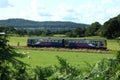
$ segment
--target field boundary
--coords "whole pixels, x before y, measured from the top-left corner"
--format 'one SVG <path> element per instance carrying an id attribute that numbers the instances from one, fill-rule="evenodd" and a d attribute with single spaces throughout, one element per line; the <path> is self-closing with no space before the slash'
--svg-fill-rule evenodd
<path id="1" fill-rule="evenodd" d="M 109 50 L 97 49 L 91 49 L 81 48 L 77 49 L 73 48 L 62 48 L 48 47 L 31 47 L 21 46 L 17 47 L 19 46 L 13 46 L 13 48 L 22 49 L 35 50 L 47 51 L 45 50 L 50 51 L 59 51 L 72 52 L 81 52 L 94 53 L 104 53 L 108 54 L 109 52 L 109 54 L 113 51 Z"/>

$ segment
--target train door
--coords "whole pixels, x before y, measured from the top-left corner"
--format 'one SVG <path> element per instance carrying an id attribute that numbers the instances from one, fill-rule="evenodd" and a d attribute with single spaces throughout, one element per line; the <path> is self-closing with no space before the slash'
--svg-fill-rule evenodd
<path id="1" fill-rule="evenodd" d="M 96 41 L 96 48 L 100 48 L 100 41 Z"/>
<path id="2" fill-rule="evenodd" d="M 33 44 L 34 39 L 33 41 L 33 39 L 28 39 L 27 45 L 30 46 L 34 45 Z"/>
<path id="3" fill-rule="evenodd" d="M 69 45 L 69 44 L 68 40 L 64 40 L 64 38 L 62 41 L 63 47 L 68 47 Z"/>
<path id="4" fill-rule="evenodd" d="M 100 48 L 100 41 L 97 42 L 97 47 Z"/>
<path id="5" fill-rule="evenodd" d="M 62 47 L 65 47 L 65 43 L 64 45 L 65 41 L 64 38 L 63 40 L 62 38 Z"/>
<path id="6" fill-rule="evenodd" d="M 107 42 L 108 41 L 104 40 L 104 49 L 107 49 Z"/>
<path id="7" fill-rule="evenodd" d="M 35 44 L 38 40 L 39 39 L 29 39 L 28 42 L 31 46 L 34 46 Z"/>

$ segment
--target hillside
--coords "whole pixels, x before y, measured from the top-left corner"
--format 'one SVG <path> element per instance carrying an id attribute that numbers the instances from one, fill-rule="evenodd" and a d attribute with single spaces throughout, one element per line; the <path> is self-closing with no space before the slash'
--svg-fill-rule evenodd
<path id="1" fill-rule="evenodd" d="M 71 22 L 57 21 L 43 21 L 41 22 L 28 20 L 22 19 L 8 19 L 6 20 L 0 20 L 0 25 L 4 25 L 4 26 L 8 27 L 12 26 L 10 27 L 14 27 L 18 29 L 20 28 L 29 29 L 38 29 L 45 30 L 43 29 L 54 30 L 69 30 L 70 28 L 70 30 L 75 28 L 78 27 L 85 27 L 89 25 L 85 24 Z"/>

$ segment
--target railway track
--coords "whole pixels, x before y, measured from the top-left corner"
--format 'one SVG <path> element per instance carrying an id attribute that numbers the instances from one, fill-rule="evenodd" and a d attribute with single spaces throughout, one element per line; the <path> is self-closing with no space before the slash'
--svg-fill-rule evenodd
<path id="1" fill-rule="evenodd" d="M 13 46 L 13 48 L 22 49 L 34 50 L 38 50 L 47 51 L 45 50 L 54 51 L 60 51 L 73 52 L 82 52 L 95 53 L 111 53 L 112 51 L 111 50 L 107 50 L 106 48 L 106 50 L 102 49 L 92 49 L 80 48 L 74 49 L 76 48 L 62 48 L 48 47 L 33 47 L 21 46 L 17 47 L 19 46 Z"/>

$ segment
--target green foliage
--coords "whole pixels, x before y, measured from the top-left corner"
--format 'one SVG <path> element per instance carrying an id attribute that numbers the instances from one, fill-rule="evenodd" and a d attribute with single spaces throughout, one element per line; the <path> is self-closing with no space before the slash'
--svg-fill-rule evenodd
<path id="1" fill-rule="evenodd" d="M 53 67 L 49 66 L 51 67 L 43 67 L 35 66 L 37 67 L 33 70 L 35 75 L 34 76 L 34 80 L 47 80 L 47 78 L 51 76 L 54 72 Z"/>
<path id="2" fill-rule="evenodd" d="M 0 26 L 0 32 L 3 32 L 4 30 L 4 28 L 1 24 Z"/>
<path id="3" fill-rule="evenodd" d="M 46 30 L 42 31 L 42 36 L 48 36 L 52 34 L 50 30 Z"/>
<path id="4" fill-rule="evenodd" d="M 81 37 L 85 36 L 85 34 L 86 28 L 82 27 L 84 28 L 81 27 L 77 27 L 79 28 L 74 29 L 69 32 L 66 33 L 66 36 L 71 37 Z"/>
<path id="5" fill-rule="evenodd" d="M 101 24 L 99 22 L 95 22 L 93 23 L 87 28 L 86 33 L 85 31 L 86 36 L 96 36 L 98 34 L 98 30 L 101 28 Z"/>
<path id="6" fill-rule="evenodd" d="M 120 37 L 120 15 L 119 15 L 116 17 L 112 18 L 106 22 L 104 24 L 101 30 L 101 35 L 109 39 L 113 39 L 119 37 Z"/>
<path id="7" fill-rule="evenodd" d="M 117 54 L 116 58 L 107 59 L 103 59 L 97 63 L 96 63 L 94 67 L 93 65 L 93 68 L 88 72 L 86 73 L 88 74 L 87 78 L 93 80 L 119 80 L 120 76 L 120 63 L 119 59 L 120 51 L 117 52 L 118 56 Z"/>
<path id="8" fill-rule="evenodd" d="M 73 76 L 78 76 L 76 75 L 80 74 L 80 71 L 74 67 L 69 64 L 66 60 L 62 58 L 57 56 L 58 62 L 59 60 L 60 68 L 59 66 L 60 73 L 69 75 L 69 74 Z"/>
<path id="9" fill-rule="evenodd" d="M 4 32 L 10 34 L 15 34 L 16 33 L 16 29 L 13 27 L 7 27 L 0 25 L 0 32 Z"/>
<path id="10" fill-rule="evenodd" d="M 16 53 L 14 49 L 10 46 L 9 45 L 7 42 L 8 42 L 6 35 L 0 35 L 0 79 L 3 80 L 10 80 L 14 79 L 20 80 L 24 79 L 22 78 L 26 76 L 24 75 L 20 76 L 16 75 L 19 74 L 24 74 L 26 72 L 24 68 L 22 67 L 25 66 L 26 66 L 26 64 L 15 58 L 20 57 L 22 57 L 20 58 L 24 57 L 24 55 Z M 17 78 L 19 77 L 19 79 Z"/>
<path id="11" fill-rule="evenodd" d="M 17 34 L 21 36 L 27 35 L 27 30 L 23 29 L 17 29 L 16 31 L 16 35 Z"/>
<path id="12" fill-rule="evenodd" d="M 58 56 L 57 57 L 57 58 L 59 62 L 60 66 L 57 67 L 56 65 L 56 70 L 54 74 L 50 77 L 47 79 L 52 80 L 76 80 L 77 76 L 80 75 L 80 70 L 75 67 L 70 65 L 66 60 Z"/>
<path id="13" fill-rule="evenodd" d="M 120 50 L 119 52 L 118 50 L 117 55 L 116 57 L 120 64 Z"/>

